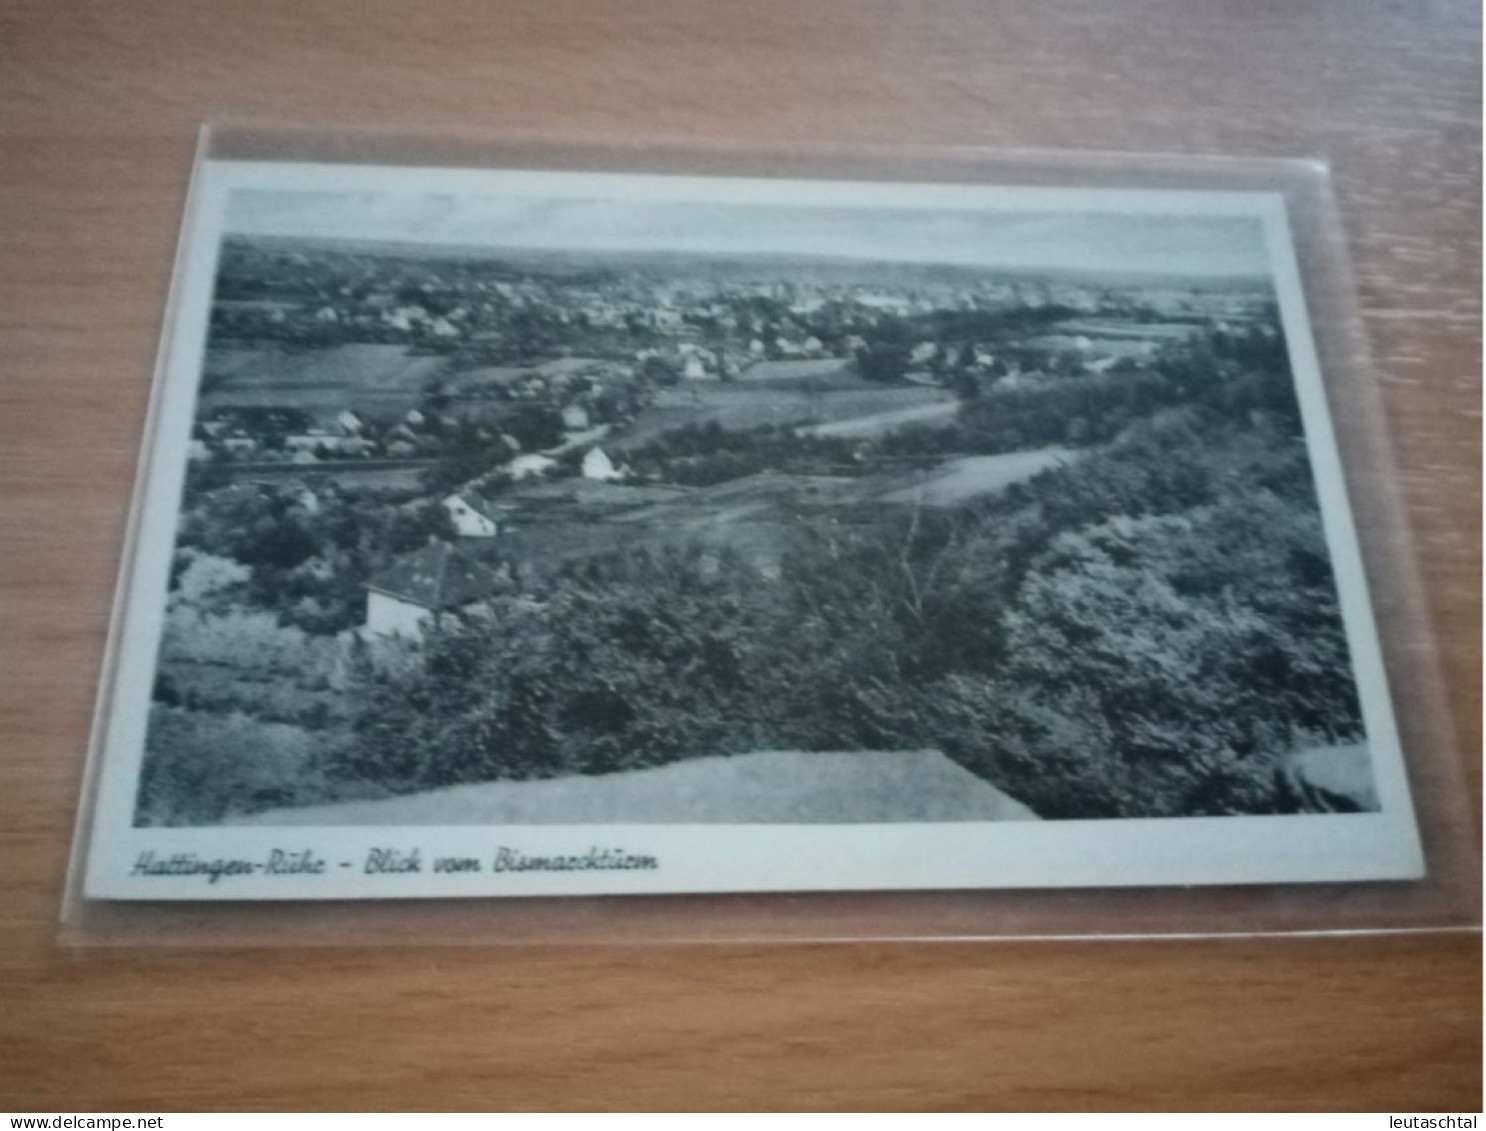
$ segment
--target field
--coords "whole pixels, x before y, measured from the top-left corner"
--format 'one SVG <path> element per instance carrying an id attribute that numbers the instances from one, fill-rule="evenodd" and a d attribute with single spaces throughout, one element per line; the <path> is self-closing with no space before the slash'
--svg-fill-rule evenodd
<path id="1" fill-rule="evenodd" d="M 501 559 L 522 563 L 539 572 L 544 572 L 565 562 L 603 556 L 628 550 L 650 542 L 650 531 L 644 528 L 616 528 L 599 522 L 576 520 L 563 516 L 556 521 L 524 521 L 503 531 L 498 539 L 491 540 Z M 484 547 L 478 547 L 476 553 L 486 552 Z"/>
<path id="2" fill-rule="evenodd" d="M 745 368 L 738 376 L 738 381 L 746 383 L 767 383 L 772 388 L 795 388 L 801 391 L 860 387 L 861 383 L 852 362 L 837 358 L 823 358 L 758 362 Z"/>
<path id="3" fill-rule="evenodd" d="M 1034 812 L 935 751 L 761 752 L 730 757 L 701 757 L 670 766 L 605 775 L 459 786 L 388 799 L 266 811 L 242 822 L 266 826 L 297 825 L 482 825 L 495 827 L 516 825 L 650 823 L 852 823 L 1036 820 Z"/>
<path id="4" fill-rule="evenodd" d="M 779 519 L 770 500 L 741 501 L 726 508 L 707 507 L 699 498 L 691 503 L 662 504 L 608 515 L 586 507 L 575 513 L 555 510 L 546 515 L 528 511 L 496 541 L 494 548 L 504 560 L 519 561 L 540 574 L 570 562 L 644 548 L 654 552 L 669 546 L 678 549 L 697 544 L 715 547 L 728 546 L 763 571 L 774 570 L 795 533 L 795 525 Z"/>
<path id="5" fill-rule="evenodd" d="M 1185 322 L 1145 322 L 1113 321 L 1094 319 L 1081 319 L 1058 324 L 1057 332 L 1069 335 L 1080 335 L 1093 339 L 1132 339 L 1148 341 L 1178 341 L 1192 336 L 1199 329 L 1194 324 Z"/>
<path id="6" fill-rule="evenodd" d="M 209 350 L 205 363 L 200 412 L 226 407 L 265 407 L 290 406 L 313 412 L 334 412 L 343 409 L 381 415 L 400 415 L 417 405 L 428 380 L 448 364 L 442 357 L 411 355 L 403 345 L 356 344 L 324 349 L 289 351 L 270 348 L 230 348 Z"/>
<path id="7" fill-rule="evenodd" d="M 533 503 L 546 504 L 565 504 L 602 511 L 616 511 L 683 500 L 694 492 L 691 488 L 662 485 L 627 485 L 577 478 L 522 487 L 505 495 L 503 501 L 514 506 Z"/>
<path id="8" fill-rule="evenodd" d="M 775 382 L 707 384 L 695 382 L 661 390 L 653 404 L 640 413 L 621 438 L 620 447 L 636 448 L 669 431 L 690 425 L 699 426 L 714 422 L 727 430 L 744 430 L 766 425 L 825 424 L 932 406 L 946 406 L 941 411 L 952 413 L 956 402 L 952 393 L 938 388 L 915 386 L 881 386 L 855 380 L 847 387 L 806 391 Z"/>
<path id="9" fill-rule="evenodd" d="M 834 477 L 789 475 L 765 472 L 690 491 L 684 495 L 656 502 L 615 515 L 611 521 L 639 525 L 699 528 L 727 523 L 775 509 L 781 505 L 826 505 L 855 501 L 860 495 L 860 480 Z"/>
<path id="10" fill-rule="evenodd" d="M 801 432 L 808 435 L 859 438 L 868 438 L 882 435 L 906 424 L 949 423 L 957 412 L 959 405 L 956 400 L 950 399 L 905 407 L 802 428 Z"/>
<path id="11" fill-rule="evenodd" d="M 458 396 L 482 395 L 523 383 L 533 377 L 566 377 L 611 365 L 602 358 L 586 357 L 563 357 L 541 363 L 516 366 L 505 365 L 477 367 L 450 376 L 449 389 Z"/>
<path id="12" fill-rule="evenodd" d="M 270 485 L 302 482 L 320 484 L 331 482 L 348 487 L 361 487 L 395 491 L 414 490 L 421 484 L 427 471 L 437 463 L 431 460 L 375 460 L 357 461 L 341 460 L 313 464 L 279 463 L 223 464 L 223 473 L 232 481 L 265 483 Z"/>
<path id="13" fill-rule="evenodd" d="M 1073 462 L 1081 453 L 1061 447 L 1050 447 L 1045 449 L 986 456 L 970 456 L 953 459 L 935 469 L 928 477 L 908 486 L 899 487 L 881 496 L 882 502 L 938 507 L 953 507 L 978 496 L 999 492 L 1016 483 L 1056 467 Z"/>

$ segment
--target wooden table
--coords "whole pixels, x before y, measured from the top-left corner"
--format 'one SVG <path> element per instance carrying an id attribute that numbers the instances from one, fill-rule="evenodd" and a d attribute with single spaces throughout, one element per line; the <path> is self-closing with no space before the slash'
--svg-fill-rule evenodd
<path id="1" fill-rule="evenodd" d="M 313 122 L 774 143 L 931 143 L 1322 157 L 1332 163 L 1464 750 L 1480 750 L 1480 25 L 1468 0 L 1224 4 L 1197 0 L 1000 4 L 980 0 L 563 2 L 190 4 L 168 0 L 105 6 L 58 0 L 0 8 L 0 533 L 5 645 L 0 654 L 0 1105 L 33 1110 L 331 1107 L 1150 1108 L 1480 1109 L 1480 942 L 1474 935 L 1127 943 L 877 945 L 608 950 L 573 948 L 68 953 L 54 946 L 57 909 L 124 518 L 196 123 L 219 113 Z"/>

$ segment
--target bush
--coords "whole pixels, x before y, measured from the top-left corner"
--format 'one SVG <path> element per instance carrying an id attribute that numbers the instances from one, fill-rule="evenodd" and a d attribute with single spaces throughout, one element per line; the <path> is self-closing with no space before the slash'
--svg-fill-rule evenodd
<path id="1" fill-rule="evenodd" d="M 1331 742 L 1353 741 L 1362 734 L 1360 712 L 1330 578 L 1316 575 L 1313 560 L 1322 551 L 1318 523 L 1272 496 L 1256 491 L 1243 500 L 1169 516 L 1116 520 L 1057 538 L 1028 570 L 1006 621 L 1006 662 L 993 680 L 947 682 L 943 745 L 1045 816 L 1166 816 L 1281 811 L 1274 770 L 1302 734 L 1324 733 Z"/>
<path id="2" fill-rule="evenodd" d="M 258 721 L 240 713 L 218 715 L 156 705 L 152 708 L 137 801 L 135 824 L 141 826 L 188 826 L 214 824 L 237 814 L 302 802 L 318 796 L 319 776 L 315 766 L 315 745 L 309 733 L 297 727 Z"/>

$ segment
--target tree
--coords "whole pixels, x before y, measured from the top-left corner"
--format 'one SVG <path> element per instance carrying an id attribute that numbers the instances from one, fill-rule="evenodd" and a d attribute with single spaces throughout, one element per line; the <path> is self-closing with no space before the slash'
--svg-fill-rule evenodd
<path id="1" fill-rule="evenodd" d="M 470 421 L 461 421 L 456 426 L 452 436 L 446 438 L 440 449 L 440 462 L 425 475 L 429 491 L 438 492 L 453 489 L 479 477 L 512 459 L 517 454 L 503 438 Z"/>
<path id="2" fill-rule="evenodd" d="M 1260 492 L 1243 499 L 1172 515 L 1117 519 L 1057 538 L 1028 571 L 1006 622 L 1006 662 L 995 691 L 995 771 L 1014 780 L 1012 790 L 1045 816 L 1179 816 L 1276 810 L 1275 768 L 1301 740 L 1350 741 L 1360 735 L 1361 721 L 1333 591 L 1302 563 L 1319 548 L 1319 523 L 1273 496 Z M 1076 747 L 1052 750 L 1046 743 L 1055 730 L 1065 740 L 1076 731 Z"/>
<path id="3" fill-rule="evenodd" d="M 503 422 L 505 433 L 517 441 L 523 451 L 538 451 L 555 446 L 562 441 L 564 431 L 561 416 L 557 410 L 547 405 L 523 404 L 516 408 L 511 417 Z"/>
<path id="4" fill-rule="evenodd" d="M 674 386 L 681 380 L 682 372 L 680 365 L 675 359 L 652 354 L 642 363 L 640 373 L 649 382 L 658 386 Z"/>
<path id="5" fill-rule="evenodd" d="M 858 371 L 864 380 L 880 383 L 891 383 L 901 380 L 907 371 L 910 358 L 910 350 L 906 344 L 887 341 L 878 341 L 867 344 L 856 351 L 855 358 Z"/>

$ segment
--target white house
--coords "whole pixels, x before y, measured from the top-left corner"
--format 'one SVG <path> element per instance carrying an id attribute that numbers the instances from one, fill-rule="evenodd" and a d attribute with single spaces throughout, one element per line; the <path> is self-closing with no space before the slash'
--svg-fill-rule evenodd
<path id="1" fill-rule="evenodd" d="M 622 474 L 618 471 L 610 458 L 601 448 L 595 447 L 586 454 L 582 463 L 582 474 L 584 478 L 592 480 L 609 481 L 621 478 Z"/>
<path id="2" fill-rule="evenodd" d="M 581 431 L 590 427 L 590 416 L 583 406 L 576 404 L 569 404 L 562 409 L 561 415 L 563 426 L 568 431 Z"/>
<path id="3" fill-rule="evenodd" d="M 335 438 L 331 437 L 322 431 L 316 431 L 287 436 L 283 439 L 283 445 L 286 450 L 293 452 L 308 451 L 312 452 L 321 447 L 332 449 L 335 445 Z"/>
<path id="4" fill-rule="evenodd" d="M 479 500 L 470 495 L 450 494 L 442 503 L 460 537 L 489 538 L 496 536 L 499 528 L 496 516 Z"/>
<path id="5" fill-rule="evenodd" d="M 556 461 L 550 457 L 537 453 L 521 454 L 511 461 L 508 468 L 513 480 L 521 480 L 540 476 L 552 467 L 556 466 Z"/>

